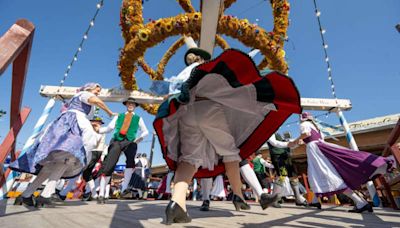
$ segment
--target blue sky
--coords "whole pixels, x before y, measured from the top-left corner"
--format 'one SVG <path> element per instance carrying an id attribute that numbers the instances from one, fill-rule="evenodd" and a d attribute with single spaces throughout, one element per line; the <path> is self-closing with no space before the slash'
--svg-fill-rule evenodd
<path id="1" fill-rule="evenodd" d="M 390 114 L 398 113 L 399 100 L 398 89 L 400 82 L 400 34 L 394 27 L 400 20 L 400 1 L 356 0 L 351 1 L 339 0 L 317 1 L 321 14 L 322 25 L 327 30 L 325 37 L 329 46 L 328 51 L 332 66 L 332 72 L 338 97 L 351 99 L 354 109 L 344 113 L 349 122 Z M 17 148 L 22 148 L 47 101 L 38 94 L 40 85 L 58 85 L 66 68 L 73 56 L 95 10 L 96 0 L 42 1 L 0 0 L 0 34 L 4 34 L 11 25 L 19 18 L 25 18 L 33 22 L 36 28 L 24 95 L 23 105 L 31 107 L 32 111 L 19 136 Z M 318 26 L 312 0 L 291 1 L 290 25 L 288 33 L 290 41 L 284 45 L 290 69 L 290 75 L 296 83 L 303 97 L 331 98 L 331 94 Z M 108 88 L 120 86 L 117 65 L 119 50 L 123 45 L 119 24 L 120 1 L 105 0 L 104 6 L 100 12 L 93 28 L 65 84 L 67 86 L 79 86 L 87 82 L 96 81 Z M 269 1 L 257 0 L 239 0 L 225 13 L 247 19 L 251 22 L 257 23 L 268 30 L 272 29 L 272 17 Z M 183 12 L 175 0 L 144 0 L 144 17 L 146 22 L 150 19 L 172 16 Z M 0 77 L 0 108 L 9 112 L 11 88 L 11 67 Z M 147 51 L 145 60 L 154 67 L 168 47 L 179 37 L 171 37 L 161 44 Z M 165 71 L 166 76 L 176 75 L 184 67 L 183 60 L 184 49 L 182 47 L 171 60 Z M 9 118 L 7 114 L 0 122 L 0 140 L 3 140 L 9 129 Z M 137 74 L 140 87 L 146 90 L 149 86 L 148 77 L 140 71 Z M 149 153 L 152 137 L 148 136 L 139 146 L 139 152 Z M 137 111 L 143 117 L 149 129 L 152 129 L 153 116 L 149 115 L 142 110 Z M 251 49 L 227 37 L 229 45 L 246 51 Z M 158 144 L 156 144 L 154 165 L 163 163 Z M 335 114 L 321 120 L 334 124 L 339 124 Z M 110 104 L 111 109 L 117 112 L 124 110 L 122 104 Z M 290 130 L 297 136 L 297 126 L 284 126 L 280 130 Z M 57 104 L 50 118 L 55 118 L 60 108 Z M 193 0 L 194 5 L 198 10 L 199 0 Z M 298 117 L 291 117 L 288 122 L 295 121 Z M 219 53 L 221 49 L 216 49 L 215 55 Z"/>

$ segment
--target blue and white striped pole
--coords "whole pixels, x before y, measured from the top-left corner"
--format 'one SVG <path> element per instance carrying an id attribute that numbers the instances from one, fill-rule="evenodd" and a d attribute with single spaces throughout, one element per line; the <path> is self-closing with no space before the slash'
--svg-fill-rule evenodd
<path id="1" fill-rule="evenodd" d="M 348 124 L 342 112 L 343 111 L 338 110 L 337 114 L 346 134 L 346 138 L 351 148 L 352 149 L 358 151 L 359 151 L 358 147 L 353 136 L 351 132 Z M 372 181 L 368 181 L 366 185 L 367 185 L 368 190 L 373 202 L 373 205 L 376 207 L 380 206 L 381 203 L 375 187 Z"/>
<path id="2" fill-rule="evenodd" d="M 48 102 L 41 115 L 35 126 L 32 134 L 28 139 L 25 144 L 19 156 L 20 157 L 22 156 L 31 148 L 35 141 L 38 136 L 43 129 L 44 125 L 55 104 L 55 99 L 51 98 Z M 6 182 L 4 184 L 0 189 L 0 200 L 5 198 L 9 189 L 11 189 L 14 183 L 15 179 L 19 174 L 18 172 L 12 171 L 11 171 L 7 178 Z"/>

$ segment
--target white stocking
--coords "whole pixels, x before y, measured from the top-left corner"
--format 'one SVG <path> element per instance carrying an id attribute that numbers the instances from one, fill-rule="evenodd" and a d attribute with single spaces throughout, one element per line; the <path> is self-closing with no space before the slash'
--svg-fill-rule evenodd
<path id="1" fill-rule="evenodd" d="M 202 200 L 210 200 L 210 193 L 212 188 L 212 184 L 213 182 L 212 178 L 202 178 L 201 181 L 201 186 Z"/>
<path id="2" fill-rule="evenodd" d="M 343 193 L 347 196 L 353 200 L 356 206 L 356 208 L 360 209 L 361 208 L 365 206 L 365 205 L 369 203 L 363 198 L 362 198 L 355 193 L 355 192 L 351 190 L 347 190 Z"/>
<path id="3" fill-rule="evenodd" d="M 263 192 L 264 193 L 262 188 L 255 174 L 253 169 L 251 168 L 249 164 L 247 164 L 240 167 L 240 171 L 242 176 L 246 182 L 253 190 L 257 195 L 259 198 Z"/>
<path id="4" fill-rule="evenodd" d="M 105 190 L 106 186 L 109 182 L 111 178 L 111 176 L 101 176 L 100 183 L 100 188 L 99 195 L 100 197 L 104 197 L 105 195 Z"/>
<path id="5" fill-rule="evenodd" d="M 131 178 L 134 171 L 134 169 L 132 168 L 126 168 L 124 172 L 124 179 L 122 184 L 121 191 L 122 192 L 127 189 L 128 186 Z"/>

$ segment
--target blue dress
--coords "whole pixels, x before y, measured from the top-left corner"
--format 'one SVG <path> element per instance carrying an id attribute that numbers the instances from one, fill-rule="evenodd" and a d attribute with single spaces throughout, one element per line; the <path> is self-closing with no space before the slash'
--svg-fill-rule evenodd
<path id="1" fill-rule="evenodd" d="M 87 164 L 86 152 L 83 140 L 83 132 L 81 127 L 78 122 L 83 122 L 78 120 L 79 117 L 86 116 L 91 112 L 92 106 L 81 101 L 80 96 L 86 92 L 82 92 L 73 97 L 69 102 L 67 111 L 63 112 L 57 119 L 50 123 L 46 130 L 42 132 L 33 145 L 29 150 L 10 165 L 11 170 L 34 174 L 38 174 L 42 166 L 49 162 L 63 162 L 68 165 L 68 167 L 63 176 L 63 178 L 70 178 L 78 175 Z M 89 124 L 90 123 L 88 119 L 84 118 Z"/>

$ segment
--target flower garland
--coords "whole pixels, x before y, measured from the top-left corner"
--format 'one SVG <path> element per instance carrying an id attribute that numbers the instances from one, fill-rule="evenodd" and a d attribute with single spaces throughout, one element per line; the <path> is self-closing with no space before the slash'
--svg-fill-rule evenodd
<path id="1" fill-rule="evenodd" d="M 178 2 L 184 11 L 188 13 L 194 13 L 195 11 L 194 7 L 192 5 L 190 0 L 178 0 Z"/>
<path id="2" fill-rule="evenodd" d="M 226 49 L 230 48 L 229 44 L 220 36 L 218 35 L 216 35 L 216 44 L 221 47 L 221 48 L 225 50 Z"/>
<path id="3" fill-rule="evenodd" d="M 287 30 L 289 23 L 289 19 L 290 5 L 291 4 L 286 1 L 273 1 L 272 4 L 274 20 L 274 24 L 273 35 L 275 41 L 281 46 L 283 46 L 285 39 L 287 39 Z"/>
<path id="4" fill-rule="evenodd" d="M 192 36 L 194 40 L 199 39 L 201 24 L 201 12 L 195 12 L 190 0 L 178 0 L 179 4 L 187 13 L 177 15 L 172 17 L 153 20 L 143 25 L 142 8 L 141 0 L 124 0 L 122 5 L 121 14 L 121 26 L 125 42 L 125 46 L 121 52 L 118 65 L 122 82 L 125 89 L 138 89 L 134 74 L 137 70 L 138 65 L 154 80 L 162 80 L 165 67 L 169 60 L 184 43 L 183 38 L 178 39 L 167 51 L 160 61 L 157 67 L 157 71 L 153 70 L 145 61 L 143 57 L 147 49 L 153 47 L 167 38 L 172 36 L 181 35 Z M 274 28 L 272 32 L 267 32 L 262 28 L 255 24 L 250 23 L 247 19 L 239 19 L 236 17 L 228 15 L 221 15 L 216 33 L 229 36 L 238 40 L 246 46 L 258 49 L 265 57 L 258 66 L 259 70 L 267 67 L 271 69 L 286 73 L 288 69 L 285 59 L 285 54 L 283 47 L 289 22 L 288 18 L 290 6 L 287 0 L 271 0 L 273 10 L 274 22 Z M 141 105 L 147 112 L 155 114 L 159 106 L 155 104 L 149 105 Z M 216 35 L 216 44 L 225 49 L 230 47 L 221 36 Z M 237 0 L 225 0 L 224 4 L 226 9 Z"/>
<path id="5" fill-rule="evenodd" d="M 225 0 L 224 3 L 224 9 L 226 9 L 230 7 L 235 1 L 236 3 L 236 0 Z"/>
<path id="6" fill-rule="evenodd" d="M 120 24 L 122 32 L 125 42 L 125 44 L 129 42 L 129 41 L 136 33 L 139 29 L 143 28 L 143 21 L 144 23 L 142 12 L 142 1 L 140 0 L 123 0 L 123 1 L 120 14 Z"/>

